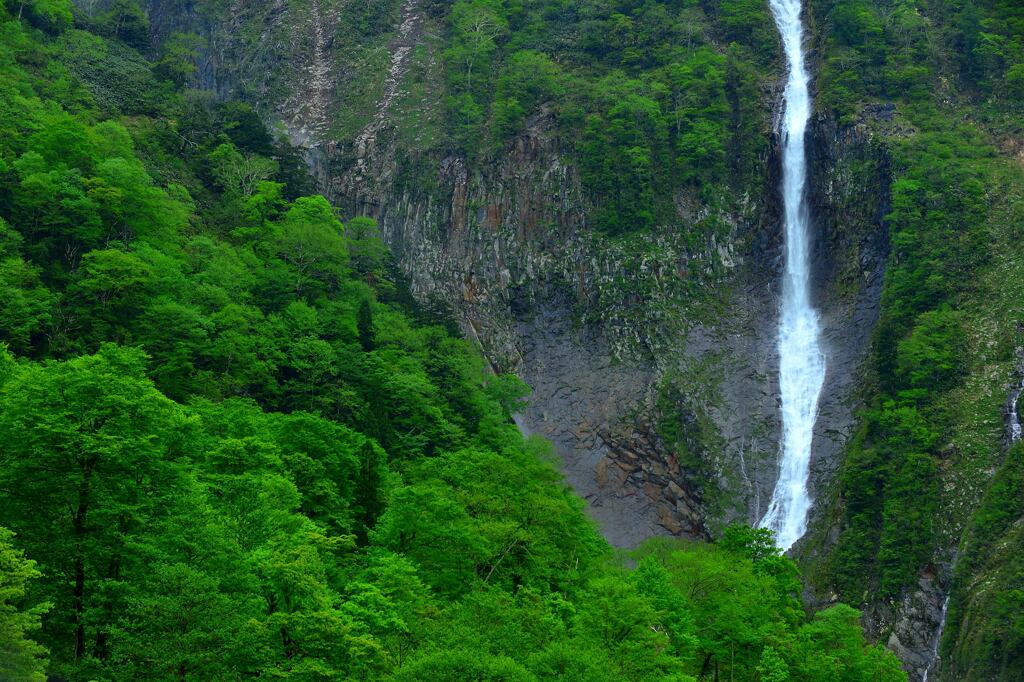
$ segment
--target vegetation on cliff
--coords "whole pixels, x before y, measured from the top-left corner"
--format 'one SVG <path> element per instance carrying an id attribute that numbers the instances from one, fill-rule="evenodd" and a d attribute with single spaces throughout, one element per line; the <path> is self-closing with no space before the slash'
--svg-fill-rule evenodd
<path id="1" fill-rule="evenodd" d="M 617 1 L 609 2 L 544 0 L 526 3 L 485 0 L 458 0 L 448 13 L 449 47 L 445 50 L 448 120 L 454 148 L 474 158 L 489 150 L 481 139 L 497 146 L 521 130 L 526 119 L 544 103 L 552 106 L 565 140 L 573 140 L 583 181 L 596 206 L 590 224 L 600 230 L 614 235 L 676 224 L 673 198 L 679 190 L 699 195 L 704 202 L 728 209 L 742 192 L 759 189 L 766 146 L 769 109 L 759 91 L 766 70 L 775 63 L 779 49 L 766 2 L 735 0 L 713 4 Z"/>
<path id="2" fill-rule="evenodd" d="M 13 0 L 0 7 L 0 168 L 0 428 L 0 677 L 16 679 L 123 680 L 151 679 L 682 680 L 711 676 L 779 680 L 903 680 L 893 655 L 864 641 L 856 611 L 840 604 L 809 617 L 801 607 L 799 574 L 764 532 L 733 526 L 716 546 L 654 544 L 637 551 L 632 571 L 620 567 L 552 466 L 546 443 L 522 438 L 510 420 L 525 390 L 516 378 L 488 374 L 478 354 L 446 329 L 445 320 L 413 303 L 368 218 L 341 220 L 323 197 L 307 196 L 308 182 L 292 146 L 270 134 L 249 107 L 186 89 L 193 58 L 187 35 L 150 47 L 144 15 L 132 1 L 116 0 L 79 19 L 65 0 Z"/>
<path id="3" fill-rule="evenodd" d="M 867 3 L 856 0 L 823 0 L 812 3 L 822 50 L 819 105 L 824 113 L 871 131 L 888 147 L 892 160 L 888 225 L 890 253 L 871 365 L 873 378 L 860 430 L 851 442 L 835 494 L 841 530 L 824 579 L 852 602 L 899 598 L 911 591 L 931 561 L 949 561 L 949 549 L 960 545 L 950 615 L 943 651 L 953 660 L 952 679 L 1015 679 L 1024 650 L 1001 606 L 982 614 L 967 593 L 989 571 L 1003 579 L 1017 570 L 1005 555 L 989 563 L 980 558 L 996 540 L 994 532 L 1021 551 L 1020 539 L 1007 523 L 991 524 L 993 498 L 1009 499 L 1014 455 L 1002 464 L 1005 434 L 999 411 L 1019 361 L 1021 303 L 1016 296 L 1022 253 L 1017 243 L 1024 176 L 1012 140 L 1020 135 L 1024 98 L 1019 79 L 1024 71 L 1024 9 L 1016 1 Z M 973 506 L 989 483 L 986 471 L 1001 467 L 980 509 L 972 516 Z M 1019 520 L 1020 512 L 1004 504 L 1001 512 Z M 1013 601 L 1012 590 L 991 599 Z"/>
<path id="4" fill-rule="evenodd" d="M 972 95 L 1004 81 L 1005 66 L 990 65 L 984 76 L 973 67 L 975 56 L 964 54 L 962 64 L 948 64 L 947 56 L 961 54 L 952 44 L 972 40 L 963 11 L 939 2 L 926 13 L 900 5 L 888 21 L 868 3 L 820 3 L 816 9 L 829 24 L 825 34 L 828 54 L 821 79 L 823 105 L 841 119 L 856 120 L 865 104 L 880 99 L 897 104 L 891 115 L 906 128 L 887 140 L 894 158 L 891 209 L 886 217 L 892 250 L 883 297 L 883 313 L 876 332 L 874 367 L 878 381 L 877 396 L 847 460 L 842 490 L 845 499 L 846 530 L 837 555 L 838 580 L 847 594 L 861 594 L 873 574 L 883 595 L 893 596 L 910 583 L 934 548 L 938 472 L 933 457 L 948 440 L 949 409 L 940 398 L 962 382 L 969 360 L 961 306 L 975 294 L 969 282 L 989 259 L 991 199 L 985 190 L 1000 168 L 991 132 L 976 120 L 957 121 Z M 955 108 L 932 99 L 933 85 L 944 78 L 955 79 L 964 100 Z M 989 102 L 990 111 L 1010 114 L 1024 103 L 999 86 L 1002 97 Z M 945 51 L 927 51 L 935 42 L 945 43 Z M 885 132 L 886 122 L 869 122 Z M 1012 10 L 996 5 L 992 13 Z"/>
<path id="5" fill-rule="evenodd" d="M 299 153 L 248 105 L 226 99 L 220 73 L 196 72 L 201 42 L 188 27 L 231 18 L 238 44 L 261 47 L 221 56 L 220 69 L 263 69 L 264 79 L 240 79 L 232 91 L 258 108 L 296 92 L 285 77 L 289 51 L 319 53 L 329 41 L 346 60 L 336 119 L 312 122 L 351 137 L 366 125 L 387 75 L 385 43 L 403 15 L 400 2 L 288 2 L 288 11 L 334 16 L 335 34 L 266 41 L 261 22 L 281 4 L 210 2 L 97 1 L 5 0 L 0 24 L 0 336 L 7 349 L 0 362 L 0 493 L 0 677 L 39 679 L 43 669 L 70 679 L 286 677 L 436 679 L 676 679 L 730 675 L 767 680 L 896 679 L 890 658 L 863 643 L 853 610 L 837 606 L 808 620 L 797 606 L 794 566 L 766 549 L 766 537 L 730 530 L 718 547 L 647 547 L 632 572 L 620 570 L 552 469 L 543 443 L 522 440 L 508 421 L 524 390 L 512 377 L 493 377 L 444 317 L 413 302 L 369 219 L 340 217 L 314 190 Z M 882 145 L 891 164 L 886 216 L 890 254 L 859 429 L 849 445 L 826 515 L 809 568 L 817 588 L 868 608 L 899 603 L 959 545 L 943 652 L 949 674 L 971 679 L 1015 679 L 1022 663 L 1020 447 L 1004 451 L 1000 412 L 1023 342 L 1021 114 L 1024 110 L 1024 11 L 1016 0 L 811 0 L 818 115 Z M 423 153 L 399 169 L 403 182 L 424 185 L 423 162 L 455 154 L 479 170 L 539 115 L 551 120 L 590 200 L 589 224 L 639 272 L 668 235 L 694 251 L 729 232 L 725 222 L 772 189 L 763 179 L 780 54 L 764 1 L 422 0 L 433 31 L 409 58 L 422 77 L 403 83 L 394 106 L 409 121 L 390 131 Z M 706 297 L 682 250 L 671 258 L 676 275 L 611 276 L 597 303 L 674 331 L 679 311 L 662 303 Z M 698 392 L 667 372 L 658 403 L 660 433 L 717 501 L 705 450 L 718 444 L 712 421 L 688 404 Z"/>

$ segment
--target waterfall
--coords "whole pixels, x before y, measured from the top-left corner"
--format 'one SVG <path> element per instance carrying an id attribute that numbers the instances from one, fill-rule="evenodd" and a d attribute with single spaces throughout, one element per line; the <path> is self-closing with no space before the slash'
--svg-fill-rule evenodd
<path id="1" fill-rule="evenodd" d="M 1006 408 L 1007 436 L 1010 444 L 1015 443 L 1021 439 L 1024 433 L 1019 412 L 1019 404 L 1022 394 L 1024 394 L 1024 378 L 1021 378 L 1015 388 L 1011 391 Z"/>
<path id="2" fill-rule="evenodd" d="M 946 622 L 950 597 L 947 595 L 944 600 L 941 611 L 940 620 L 936 632 L 930 659 L 924 670 L 922 677 L 922 682 L 928 682 L 930 672 L 934 669 L 939 660 L 939 652 L 942 636 Z"/>
<path id="3" fill-rule="evenodd" d="M 788 78 L 784 95 L 784 112 L 781 128 L 783 142 L 782 159 L 783 170 L 782 189 L 784 212 L 785 268 L 778 338 L 780 365 L 779 377 L 782 418 L 779 475 L 768 509 L 759 525 L 775 530 L 777 544 L 784 550 L 789 549 L 805 532 L 807 515 L 811 504 L 807 486 L 813 434 L 819 398 L 825 375 L 825 361 L 821 350 L 819 321 L 810 299 L 810 218 L 805 196 L 806 172 L 805 132 L 810 115 L 811 101 L 803 50 L 803 32 L 801 22 L 801 0 L 770 0 L 771 9 L 781 35 L 788 66 Z"/>

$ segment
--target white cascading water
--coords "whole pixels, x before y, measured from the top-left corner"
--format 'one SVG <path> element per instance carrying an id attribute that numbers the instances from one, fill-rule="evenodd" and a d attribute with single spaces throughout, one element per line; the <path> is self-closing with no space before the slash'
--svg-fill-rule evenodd
<path id="1" fill-rule="evenodd" d="M 936 633 L 931 654 L 931 657 L 924 670 L 921 682 L 928 682 L 930 673 L 939 661 L 939 651 L 948 613 L 948 609 L 950 597 L 946 595 L 941 611 L 939 624 Z"/>
<path id="2" fill-rule="evenodd" d="M 1011 392 L 1007 407 L 1007 434 L 1011 444 L 1021 440 L 1024 435 L 1024 426 L 1022 426 L 1019 408 L 1018 404 L 1024 392 L 1024 378 L 1022 378 L 1016 387 Z"/>
<path id="3" fill-rule="evenodd" d="M 782 163 L 783 167 L 782 190 L 784 205 L 785 272 L 778 339 L 780 366 L 779 378 L 782 416 L 782 434 L 779 476 L 768 509 L 759 525 L 775 531 L 777 545 L 785 552 L 805 533 L 807 516 L 811 503 L 807 485 L 814 427 L 825 371 L 825 361 L 821 350 L 819 321 L 810 299 L 810 219 L 805 197 L 806 168 L 805 133 L 811 110 L 811 102 L 803 51 L 803 34 L 801 22 L 801 0 L 770 0 L 770 6 L 781 35 L 789 70 L 784 97 L 785 107 L 781 130 L 783 141 Z"/>

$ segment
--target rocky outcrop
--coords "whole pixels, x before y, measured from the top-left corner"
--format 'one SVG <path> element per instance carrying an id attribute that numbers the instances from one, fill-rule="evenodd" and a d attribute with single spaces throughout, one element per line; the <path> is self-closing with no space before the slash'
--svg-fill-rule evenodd
<path id="1" fill-rule="evenodd" d="M 422 13 L 419 0 L 405 0 L 402 5 L 401 22 L 394 37 L 387 46 L 390 57 L 388 70 L 380 97 L 376 102 L 371 120 L 359 133 L 352 144 L 355 160 L 355 167 L 349 171 L 346 183 L 349 188 L 354 188 L 369 181 L 367 160 L 372 157 L 373 148 L 379 143 L 377 137 L 388 124 L 392 104 L 407 73 L 410 52 L 420 43 L 423 33 L 424 17 Z"/>
<path id="2" fill-rule="evenodd" d="M 516 371 L 535 388 L 531 404 L 520 419 L 524 430 L 542 433 L 555 443 L 568 477 L 614 544 L 630 545 L 657 533 L 702 538 L 733 519 L 756 523 L 767 505 L 777 473 L 778 416 L 775 344 L 781 250 L 775 160 L 769 156 L 761 195 L 724 203 L 736 207 L 707 222 L 708 207 L 680 190 L 677 221 L 628 240 L 610 241 L 586 228 L 591 205 L 573 162 L 571 141 L 561 140 L 551 112 L 543 108 L 528 120 L 522 132 L 484 163 L 423 151 L 415 142 L 423 132 L 404 130 L 408 93 L 436 78 L 438 26 L 416 0 L 394 2 L 394 28 L 369 49 L 380 79 L 370 78 L 338 54 L 340 4 L 331 0 L 315 0 L 307 5 L 279 2 L 226 14 L 220 27 L 191 12 L 181 14 L 209 38 L 201 70 L 204 85 L 248 98 L 271 119 L 282 121 L 294 141 L 306 148 L 320 188 L 347 213 L 375 216 L 418 297 L 446 302 L 498 371 Z M 837 468 L 842 446 L 852 429 L 859 369 L 876 313 L 885 243 L 878 216 L 885 212 L 884 181 L 851 168 L 855 160 L 885 165 L 865 137 L 820 120 L 813 132 L 812 200 L 822 233 L 817 259 L 829 370 L 818 428 L 812 488 L 820 498 Z M 657 423 L 673 418 L 687 435 L 687 461 L 658 435 Z M 346 88 L 359 79 L 368 107 L 359 108 Z M 342 112 L 356 123 L 337 124 Z M 695 431 L 692 421 L 713 426 Z M 670 381 L 674 397 L 664 399 Z"/>
<path id="3" fill-rule="evenodd" d="M 557 297 L 519 315 L 516 325 L 522 349 L 520 373 L 534 391 L 526 411 L 516 419 L 524 432 L 540 434 L 552 441 L 563 460 L 566 479 L 588 503 L 591 514 L 600 524 L 607 539 L 616 546 L 629 547 L 655 535 L 701 536 L 705 534 L 702 510 L 686 483 L 686 477 L 671 453 L 667 453 L 649 425 L 635 421 L 648 410 L 655 372 L 639 363 L 616 362 L 595 326 L 573 327 L 571 306 Z"/>
<path id="4" fill-rule="evenodd" d="M 329 11 L 320 0 L 311 0 L 309 7 L 309 22 L 312 44 L 308 60 L 302 67 L 302 79 L 296 92 L 282 105 L 282 111 L 287 114 L 286 123 L 292 142 L 298 145 L 309 145 L 322 138 L 328 127 L 331 118 L 330 111 L 331 93 L 333 88 L 332 65 L 329 51 L 330 29 L 337 21 L 337 15 Z"/>
<path id="5" fill-rule="evenodd" d="M 880 312 L 880 299 L 889 244 L 883 218 L 889 210 L 890 169 L 887 148 L 866 119 L 856 126 L 840 126 L 829 117 L 818 117 L 811 123 L 809 147 L 810 206 L 818 236 L 814 246 L 815 304 L 821 316 L 823 345 L 826 356 L 826 380 L 820 400 L 810 480 L 812 498 L 819 502 L 812 510 L 811 531 L 797 547 L 797 553 L 810 560 L 828 551 L 830 531 L 827 510 L 832 493 L 830 485 L 841 464 L 843 451 L 855 427 L 871 337 Z"/>
<path id="6" fill-rule="evenodd" d="M 778 413 L 775 345 L 780 236 L 774 220 L 773 179 L 766 176 L 766 201 L 744 214 L 728 217 L 733 230 L 727 235 L 706 235 L 703 249 L 687 249 L 669 233 L 645 236 L 649 250 L 638 260 L 586 230 L 588 203 L 575 170 L 563 154 L 546 112 L 540 112 L 487 171 L 471 170 L 459 157 L 440 160 L 436 194 L 394 193 L 399 151 L 372 146 L 353 170 L 321 168 L 333 198 L 351 211 L 376 216 L 419 296 L 437 296 L 450 303 L 498 370 L 519 372 L 535 389 L 530 409 L 522 416 L 523 428 L 548 435 L 558 445 L 570 483 L 585 497 L 613 543 L 630 544 L 654 533 L 701 536 L 731 520 L 756 522 L 765 509 L 777 474 Z M 823 498 L 854 424 L 857 385 L 878 308 L 886 242 L 880 218 L 886 212 L 886 160 L 864 135 L 836 129 L 825 120 L 815 130 L 816 159 L 815 207 L 822 231 L 817 260 L 829 371 L 818 428 L 812 487 Z M 653 435 L 654 402 L 663 376 L 712 364 L 715 388 L 700 407 L 716 425 L 720 438 L 698 455 L 707 460 L 719 500 L 709 509 L 702 483 L 675 463 L 672 449 Z M 849 172 L 854 161 L 875 164 L 870 176 Z M 697 281 L 696 294 L 679 294 L 674 284 Z"/>
<path id="7" fill-rule="evenodd" d="M 927 682 L 928 678 L 937 679 L 942 669 L 939 648 L 948 610 L 951 567 L 948 563 L 938 569 L 930 565 L 919 579 L 916 589 L 907 592 L 899 602 L 876 606 L 869 615 L 867 621 L 875 630 L 868 633 L 878 638 L 885 630 L 890 633 L 885 644 L 902 660 L 912 682 Z"/>
<path id="8" fill-rule="evenodd" d="M 1003 408 L 1004 431 L 1003 440 L 1004 449 L 1009 447 L 1024 437 L 1024 426 L 1021 419 L 1021 399 L 1024 394 L 1024 348 L 1019 347 L 1014 350 L 1017 359 L 1013 379 L 1013 384 L 1009 390 Z M 1017 328 L 1018 333 L 1024 330 L 1024 325 L 1018 323 Z"/>
<path id="9" fill-rule="evenodd" d="M 542 110 L 487 171 L 471 170 L 455 156 L 439 160 L 437 192 L 395 191 L 398 152 L 369 144 L 365 157 L 343 172 L 324 171 L 332 198 L 353 212 L 375 216 L 419 297 L 438 297 L 455 309 L 468 335 L 477 341 L 497 371 L 516 371 L 535 389 L 530 406 L 520 419 L 525 431 L 542 433 L 553 441 L 564 462 L 567 479 L 590 503 L 590 510 L 613 543 L 631 546 L 654 534 L 703 535 L 705 531 L 697 492 L 681 470 L 670 467 L 671 454 L 654 438 L 641 445 L 631 439 L 636 421 L 651 405 L 660 371 L 656 352 L 676 328 L 682 341 L 689 300 L 675 297 L 676 278 L 704 278 L 720 268 L 724 250 L 711 245 L 699 253 L 683 246 L 685 235 L 650 235 L 640 255 L 615 250 L 585 228 L 588 203 L 575 168 L 564 159 L 548 113 Z M 661 320 L 648 318 L 638 288 L 671 307 L 674 313 Z"/>

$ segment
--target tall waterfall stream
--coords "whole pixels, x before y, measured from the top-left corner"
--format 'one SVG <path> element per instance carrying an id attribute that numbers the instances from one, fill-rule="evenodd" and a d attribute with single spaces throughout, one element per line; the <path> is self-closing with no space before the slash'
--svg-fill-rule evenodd
<path id="1" fill-rule="evenodd" d="M 780 369 L 779 377 L 782 417 L 782 433 L 779 475 L 769 506 L 759 525 L 775 530 L 777 546 L 786 551 L 804 534 L 811 501 L 807 486 L 814 428 L 825 371 L 825 362 L 820 343 L 820 327 L 817 313 L 812 306 L 810 294 L 810 217 L 805 195 L 806 173 L 805 133 L 811 110 L 808 75 L 804 61 L 801 0 L 770 0 L 771 9 L 781 35 L 788 65 L 788 79 L 784 95 L 784 112 L 781 127 L 783 141 L 782 160 L 783 169 L 782 186 L 784 213 L 785 267 L 778 338 Z"/>

